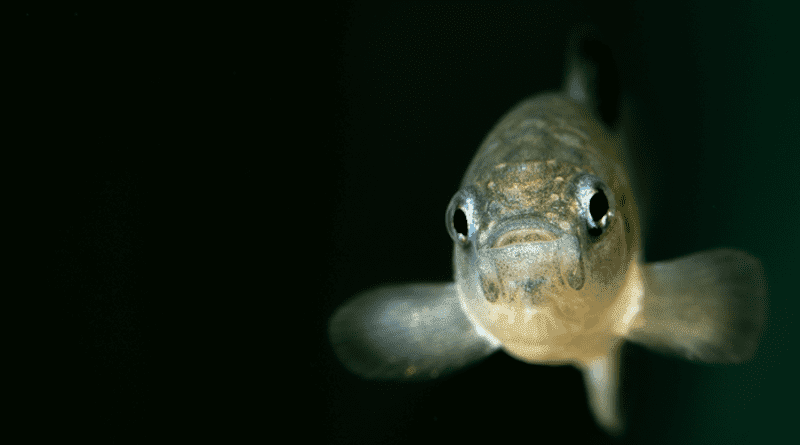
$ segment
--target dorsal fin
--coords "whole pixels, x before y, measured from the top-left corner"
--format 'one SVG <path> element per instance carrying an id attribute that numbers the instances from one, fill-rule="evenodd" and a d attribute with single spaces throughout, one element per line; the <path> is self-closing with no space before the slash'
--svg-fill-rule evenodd
<path id="1" fill-rule="evenodd" d="M 620 80 L 617 66 L 611 48 L 604 42 L 595 26 L 586 24 L 582 24 L 573 28 L 569 37 L 565 63 L 565 77 L 563 89 L 567 95 L 590 110 L 610 129 L 615 128 L 619 115 L 619 109 L 621 98 Z"/>

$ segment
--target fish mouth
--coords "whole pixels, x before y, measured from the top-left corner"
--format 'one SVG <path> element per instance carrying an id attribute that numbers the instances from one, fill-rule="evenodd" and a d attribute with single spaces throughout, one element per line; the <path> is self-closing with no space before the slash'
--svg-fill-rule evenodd
<path id="1" fill-rule="evenodd" d="M 545 295 L 549 295 L 557 289 L 567 286 L 575 290 L 582 288 L 584 280 L 584 270 L 579 240 L 576 236 L 546 222 L 533 218 L 521 218 L 505 222 L 491 234 L 483 249 L 477 249 L 478 278 L 484 295 L 489 302 L 504 301 L 527 301 L 533 304 L 541 304 Z"/>
<path id="2" fill-rule="evenodd" d="M 565 235 L 563 231 L 549 223 L 533 218 L 528 217 L 526 218 L 519 218 L 505 222 L 490 233 L 483 245 L 486 248 L 502 248 L 517 244 L 539 243 L 546 242 L 555 241 Z"/>
<path id="3" fill-rule="evenodd" d="M 500 248 L 511 245 L 517 244 L 553 241 L 559 238 L 551 231 L 540 228 L 533 228 L 531 229 L 520 229 L 507 231 L 498 237 L 491 247 L 494 248 Z"/>

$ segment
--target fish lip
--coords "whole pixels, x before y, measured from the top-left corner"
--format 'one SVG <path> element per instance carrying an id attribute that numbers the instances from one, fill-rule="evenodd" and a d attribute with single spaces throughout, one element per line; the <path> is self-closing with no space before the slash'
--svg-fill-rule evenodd
<path id="1" fill-rule="evenodd" d="M 535 243 L 540 243 L 559 240 L 552 231 L 544 229 L 527 227 L 523 229 L 506 231 L 502 235 L 497 238 L 491 248 L 496 249 L 518 244 Z"/>
<path id="2" fill-rule="evenodd" d="M 498 224 L 487 236 L 481 247 L 484 248 L 493 248 L 506 235 L 516 232 L 522 233 L 527 232 L 539 231 L 548 233 L 553 236 L 551 240 L 541 241 L 545 242 L 553 241 L 561 238 L 566 234 L 564 230 L 537 217 L 523 216 L 504 221 Z M 500 247 L 504 247 L 517 243 L 511 243 Z"/>

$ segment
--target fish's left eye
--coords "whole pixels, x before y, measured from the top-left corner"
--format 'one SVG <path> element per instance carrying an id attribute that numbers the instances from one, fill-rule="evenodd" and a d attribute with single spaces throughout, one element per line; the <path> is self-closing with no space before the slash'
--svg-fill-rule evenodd
<path id="1" fill-rule="evenodd" d="M 604 190 L 600 190 L 592 196 L 590 200 L 589 206 L 591 218 L 595 221 L 600 221 L 607 212 L 609 208 L 608 200 L 603 191 Z"/>
<path id="2" fill-rule="evenodd" d="M 594 236 L 598 236 L 602 234 L 602 230 L 606 223 L 604 220 L 609 209 L 609 205 L 608 200 L 603 190 L 599 190 L 591 196 L 589 203 L 589 212 L 594 228 L 590 223 L 589 233 Z"/>
<path id="3" fill-rule="evenodd" d="M 581 204 L 581 214 L 586 223 L 589 235 L 594 236 L 600 236 L 607 227 L 613 214 L 611 206 L 611 201 L 606 188 L 599 179 L 592 177 L 583 177 L 578 184 L 578 197 Z"/>

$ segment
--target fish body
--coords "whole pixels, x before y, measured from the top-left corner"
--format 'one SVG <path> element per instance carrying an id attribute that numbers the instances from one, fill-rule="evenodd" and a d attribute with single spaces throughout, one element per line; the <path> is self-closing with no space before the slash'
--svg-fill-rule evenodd
<path id="1" fill-rule="evenodd" d="M 625 314 L 634 312 L 641 296 L 641 279 L 635 267 L 640 254 L 638 225 L 635 205 L 626 175 L 617 159 L 618 140 L 596 123 L 584 107 L 562 94 L 543 94 L 524 101 L 507 114 L 485 140 L 469 168 L 447 216 L 461 208 L 472 230 L 461 243 L 458 233 L 452 234 L 456 241 L 454 250 L 455 278 L 466 313 L 502 343 L 507 352 L 525 361 L 558 364 L 589 360 L 604 353 L 624 330 Z"/>
<path id="2" fill-rule="evenodd" d="M 366 378 L 418 380 L 436 378 L 479 361 L 499 349 L 527 363 L 576 366 L 583 372 L 589 403 L 596 420 L 612 434 L 623 430 L 618 397 L 620 344 L 627 340 L 692 359 L 710 362 L 737 362 L 747 359 L 755 349 L 764 318 L 766 286 L 759 260 L 744 252 L 726 249 L 702 252 L 668 262 L 643 264 L 639 217 L 626 168 L 624 135 L 610 130 L 593 110 L 595 103 L 582 65 L 574 62 L 561 92 L 540 94 L 521 102 L 502 117 L 480 146 L 446 212 L 446 227 L 454 243 L 454 282 L 379 287 L 356 296 L 337 309 L 329 322 L 329 337 L 337 355 L 349 370 Z"/>

